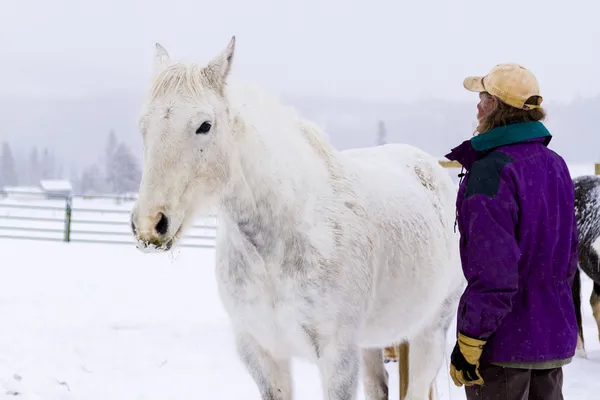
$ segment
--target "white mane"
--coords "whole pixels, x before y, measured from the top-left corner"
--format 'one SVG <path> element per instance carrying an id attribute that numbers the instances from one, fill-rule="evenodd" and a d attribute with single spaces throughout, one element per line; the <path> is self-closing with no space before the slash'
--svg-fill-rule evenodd
<path id="1" fill-rule="evenodd" d="M 227 87 L 227 99 L 233 112 L 238 112 L 243 121 L 259 134 L 278 134 L 290 140 L 295 140 L 299 137 L 307 141 L 318 154 L 331 156 L 337 152 L 325 138 L 322 128 L 313 122 L 302 117 L 294 107 L 283 103 L 280 97 L 266 91 L 251 83 L 230 80 Z M 302 137 L 297 135 L 298 131 L 302 132 Z"/>

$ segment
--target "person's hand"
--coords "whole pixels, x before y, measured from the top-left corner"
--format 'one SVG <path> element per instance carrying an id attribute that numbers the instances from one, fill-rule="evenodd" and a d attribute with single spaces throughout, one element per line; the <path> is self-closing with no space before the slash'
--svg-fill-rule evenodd
<path id="1" fill-rule="evenodd" d="M 484 381 L 479 372 L 479 361 L 482 354 L 485 341 L 471 338 L 459 333 L 457 341 L 451 356 L 450 375 L 456 386 L 460 387 L 462 386 L 483 385 Z"/>

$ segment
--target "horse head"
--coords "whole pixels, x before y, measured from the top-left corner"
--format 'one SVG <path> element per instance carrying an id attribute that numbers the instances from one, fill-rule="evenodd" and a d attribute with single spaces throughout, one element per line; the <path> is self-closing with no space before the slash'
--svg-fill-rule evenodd
<path id="1" fill-rule="evenodd" d="M 172 63 L 167 51 L 160 44 L 156 44 L 155 70 L 139 122 L 139 127 L 143 140 L 143 172 L 138 197 L 131 214 L 131 227 L 141 250 L 168 251 L 191 222 L 195 214 L 203 205 L 205 210 L 219 195 L 230 179 L 233 130 L 225 90 L 234 55 L 235 37 L 232 38 L 227 48 L 205 65 L 177 63 Z"/>

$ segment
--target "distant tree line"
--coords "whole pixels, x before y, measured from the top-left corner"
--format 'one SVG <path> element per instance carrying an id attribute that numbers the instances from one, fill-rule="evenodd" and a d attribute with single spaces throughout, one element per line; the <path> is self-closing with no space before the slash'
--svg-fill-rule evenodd
<path id="1" fill-rule="evenodd" d="M 2 142 L 2 149 L 0 155 L 0 187 L 9 186 L 16 186 L 19 181 L 19 177 L 17 172 L 15 160 L 10 146 L 7 142 Z"/>
<path id="2" fill-rule="evenodd" d="M 48 179 L 67 179 L 71 181 L 76 192 L 84 194 L 103 193 L 118 195 L 133 192 L 137 192 L 141 178 L 141 170 L 138 162 L 127 145 L 117 139 L 115 132 L 111 131 L 108 136 L 106 145 L 103 153 L 99 160 L 87 166 L 79 173 L 75 170 L 70 171 L 71 179 L 67 178 L 62 166 L 52 150 L 44 147 L 40 153 L 36 145 L 31 149 L 28 157 L 19 157 L 15 155 L 11 146 L 8 142 L 2 142 L 0 156 L 0 188 L 14 186 L 38 186 L 41 180 Z"/>
<path id="3" fill-rule="evenodd" d="M 138 191 L 141 178 L 141 170 L 138 162 L 128 146 L 125 143 L 118 141 L 114 131 L 111 131 L 108 136 L 104 152 L 99 161 L 91 164 L 84 168 L 79 179 L 78 188 L 81 193 L 107 193 L 119 195 Z"/>
<path id="4" fill-rule="evenodd" d="M 56 158 L 51 150 L 44 148 L 40 156 L 37 146 L 34 146 L 30 151 L 28 159 L 24 159 L 15 155 L 11 146 L 8 142 L 3 142 L 0 154 L 0 187 L 13 186 L 34 185 L 38 185 L 41 179 L 57 179 L 62 177 L 63 173 L 62 164 L 57 163 Z"/>

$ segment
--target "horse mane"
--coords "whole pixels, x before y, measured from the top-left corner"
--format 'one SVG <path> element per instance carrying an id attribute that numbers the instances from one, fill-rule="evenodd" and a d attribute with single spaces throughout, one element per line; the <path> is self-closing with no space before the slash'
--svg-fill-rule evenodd
<path id="1" fill-rule="evenodd" d="M 280 97 L 266 91 L 250 83 L 235 82 L 227 85 L 227 97 L 232 109 L 238 112 L 243 120 L 259 131 L 266 124 L 279 129 L 268 129 L 275 134 L 285 134 L 293 130 L 300 134 L 298 138 L 303 139 L 310 147 L 316 153 L 329 165 L 335 157 L 336 151 L 326 139 L 323 130 L 315 123 L 301 116 L 294 107 L 284 103 Z M 262 117 L 269 115 L 268 121 Z"/>

